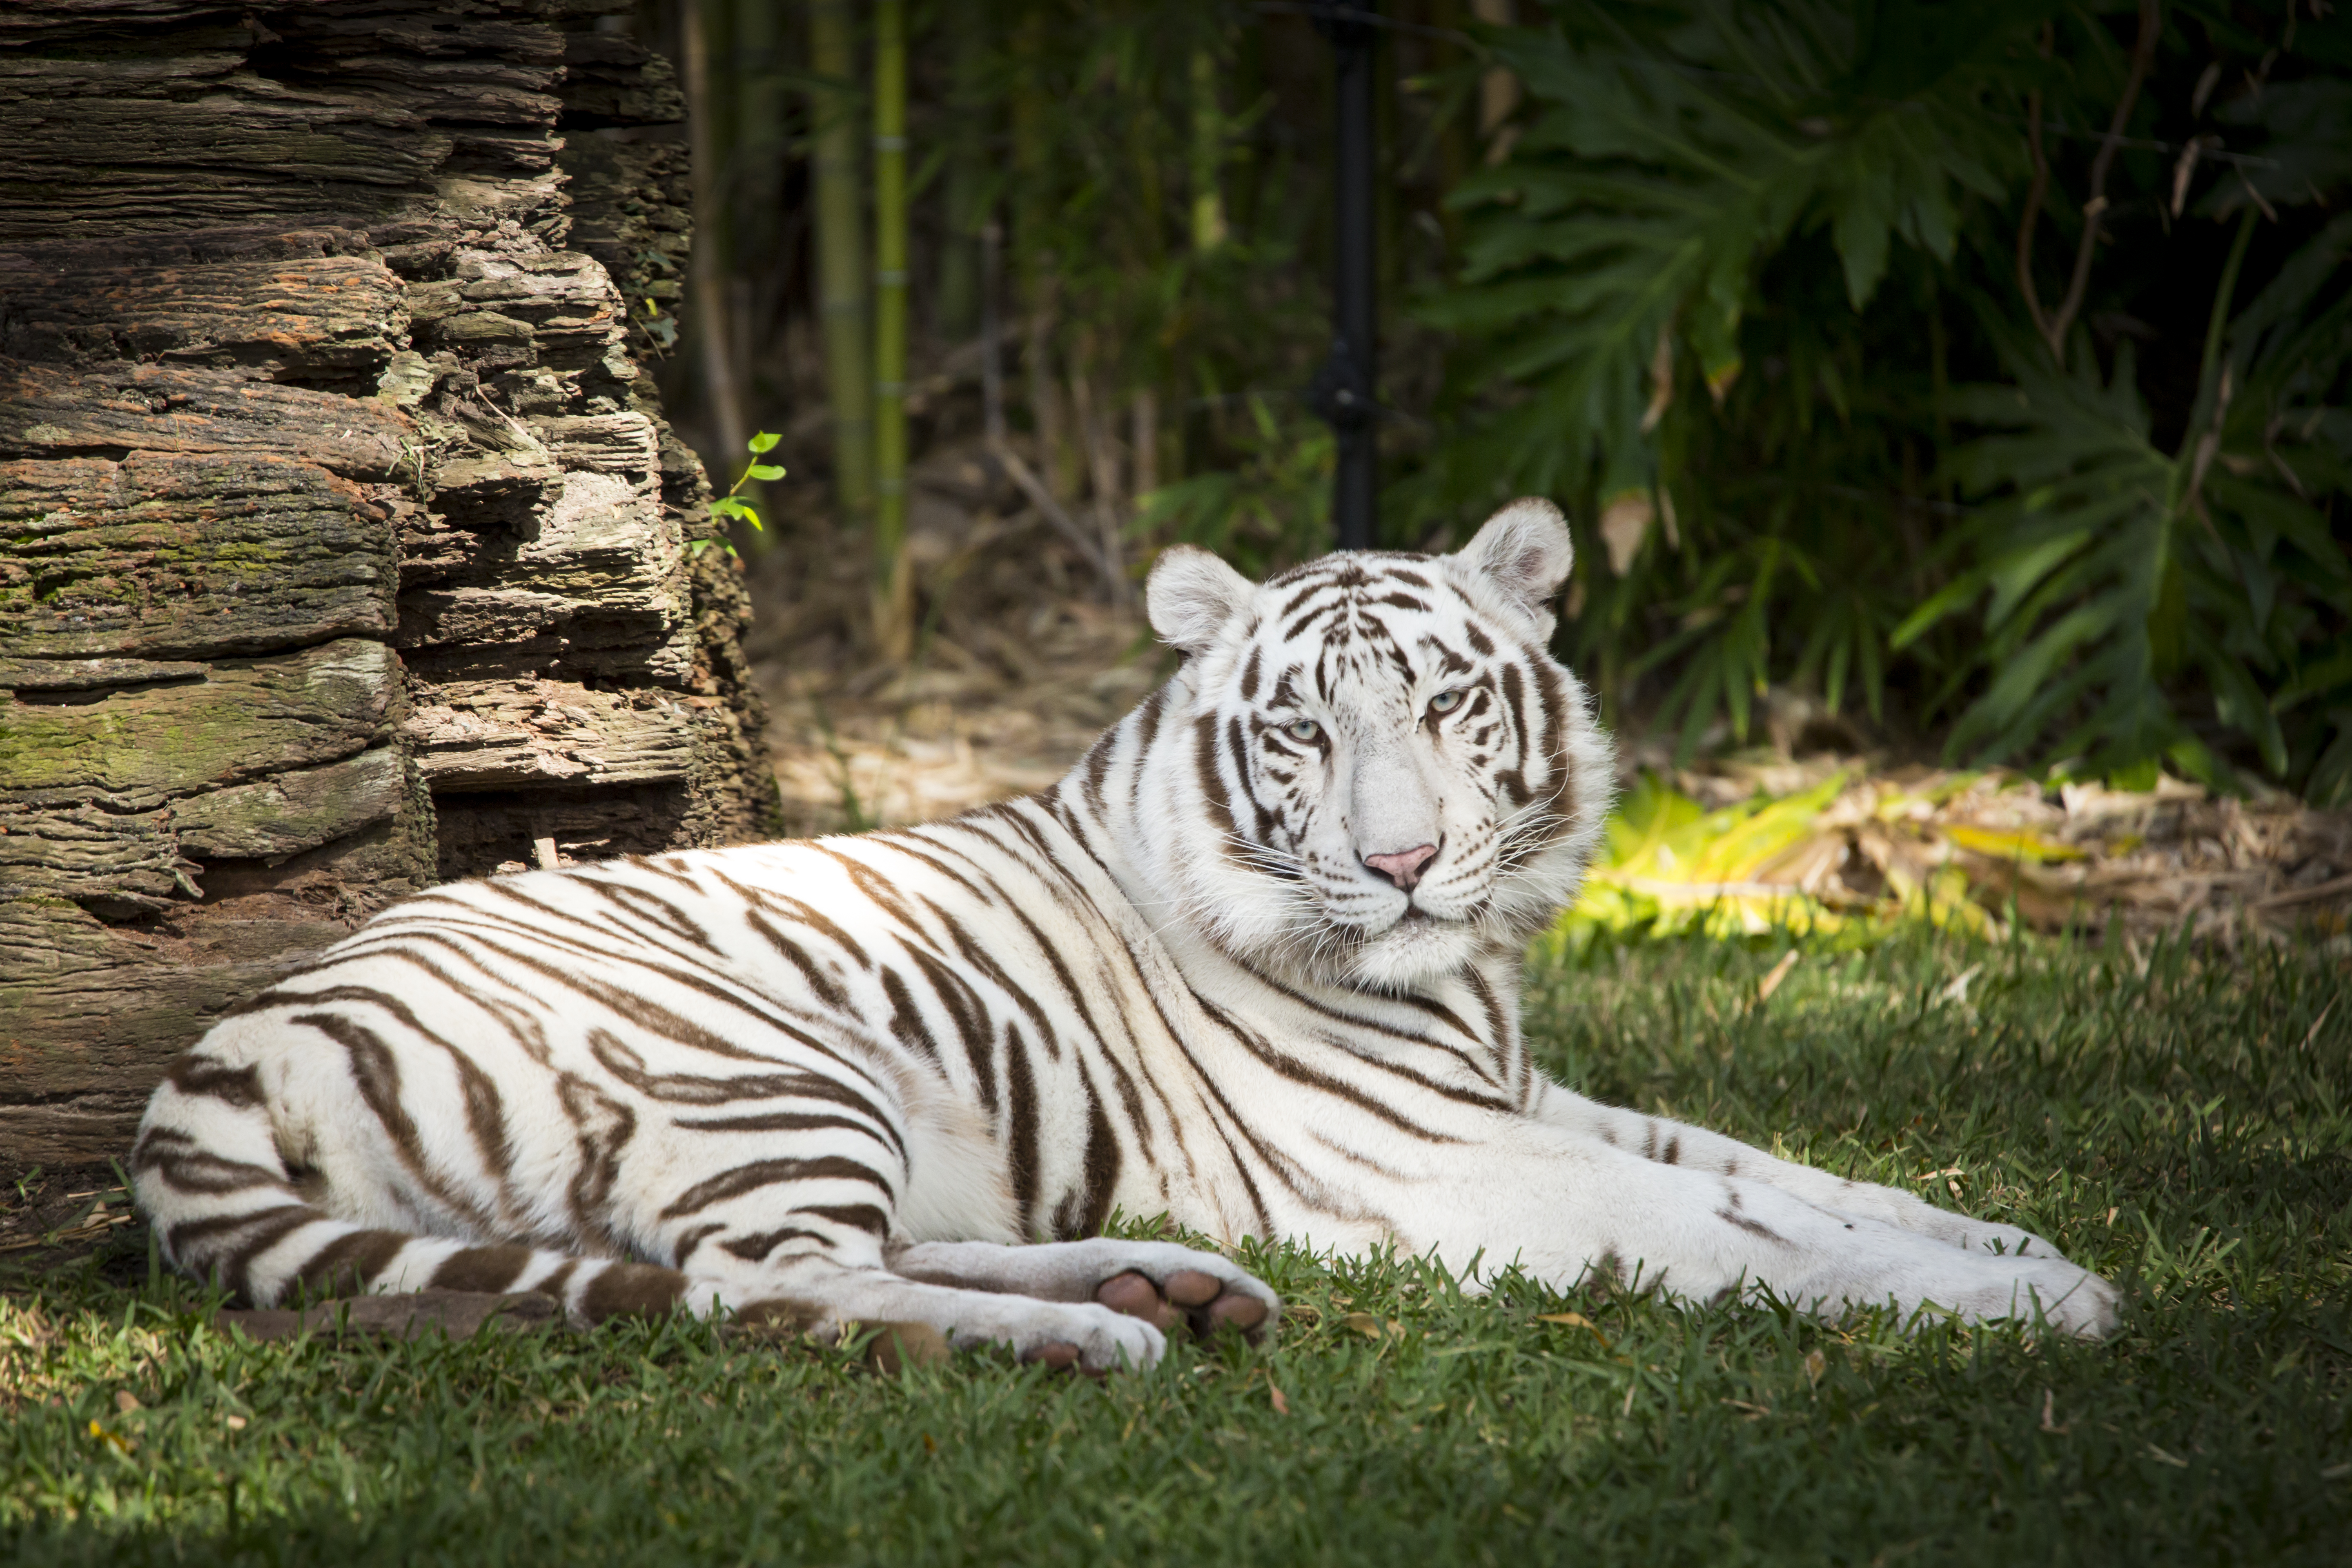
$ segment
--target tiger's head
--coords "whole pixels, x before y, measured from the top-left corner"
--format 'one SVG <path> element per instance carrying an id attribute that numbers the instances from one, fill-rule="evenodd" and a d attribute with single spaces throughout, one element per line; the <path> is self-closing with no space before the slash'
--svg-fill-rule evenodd
<path id="1" fill-rule="evenodd" d="M 1327 555 L 1255 585 L 1209 552 L 1180 545 L 1161 556 L 1147 587 L 1150 624 L 1187 661 L 1152 720 L 1155 786 L 1137 817 L 1174 911 L 1230 955 L 1260 968 L 1372 990 L 1399 992 L 1507 950 L 1513 955 L 1573 896 L 1609 802 L 1609 743 L 1591 719 L 1584 689 L 1546 650 L 1555 622 L 1547 605 L 1570 572 L 1572 544 L 1556 507 L 1525 499 L 1498 511 L 1464 550 L 1445 556 L 1373 552 Z"/>

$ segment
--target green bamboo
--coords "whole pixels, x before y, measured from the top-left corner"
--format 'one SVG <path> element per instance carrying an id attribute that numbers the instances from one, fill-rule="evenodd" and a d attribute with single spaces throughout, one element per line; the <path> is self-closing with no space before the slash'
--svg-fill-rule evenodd
<path id="1" fill-rule="evenodd" d="M 964 342 L 979 329 L 981 317 L 981 232 L 985 224 L 986 145 L 983 129 L 987 108 L 985 9 L 974 0 L 944 7 L 940 19 L 949 35 L 950 132 L 940 174 L 942 225 L 932 317 L 936 332 L 950 342 Z"/>
<path id="2" fill-rule="evenodd" d="M 1013 178 L 1010 185 L 1013 270 L 1025 327 L 1024 355 L 1029 406 L 1035 437 L 1038 470 L 1048 491 L 1060 499 L 1076 490 L 1078 458 L 1075 443 L 1066 438 L 1062 401 L 1052 365 L 1057 296 L 1053 237 L 1055 190 L 1047 61 L 1056 36 L 1047 16 L 1033 8 L 1013 36 L 1014 86 L 1010 104 Z"/>
<path id="3" fill-rule="evenodd" d="M 1190 63 L 1192 110 L 1191 163 L 1192 204 L 1192 241 L 1194 251 L 1206 255 L 1223 246 L 1230 235 L 1222 195 L 1221 166 L 1223 153 L 1223 123 L 1218 99 L 1216 61 L 1206 47 L 1194 49 Z"/>
<path id="4" fill-rule="evenodd" d="M 905 403 L 908 351 L 907 295 L 908 234 L 906 175 L 907 120 L 905 0 L 876 0 L 873 86 L 876 252 L 874 337 L 876 513 L 872 544 L 877 590 L 881 595 L 877 620 L 877 639 L 890 657 L 904 658 L 910 652 L 911 581 L 902 549 L 906 524 L 908 443 Z"/>
<path id="5" fill-rule="evenodd" d="M 693 163 L 695 234 L 689 262 L 690 322 L 704 386 L 706 438 L 718 447 L 712 472 L 739 465 L 748 433 L 736 361 L 731 300 L 730 237 L 725 184 L 734 136 L 730 94 L 722 88 L 723 68 L 715 64 L 731 55 L 732 7 L 726 0 L 693 0 L 681 16 Z"/>
<path id="6" fill-rule="evenodd" d="M 871 516 L 874 501 L 874 400 L 856 119 L 856 65 L 850 0 L 812 0 L 809 9 L 811 68 L 820 85 L 812 95 L 819 300 L 834 447 L 835 500 L 845 521 L 861 525 Z"/>

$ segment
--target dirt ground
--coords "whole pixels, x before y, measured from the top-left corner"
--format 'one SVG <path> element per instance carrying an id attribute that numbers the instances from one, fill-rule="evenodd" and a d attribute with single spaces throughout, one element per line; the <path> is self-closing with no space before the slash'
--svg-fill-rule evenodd
<path id="1" fill-rule="evenodd" d="M 786 494 L 775 514 L 802 519 L 801 531 L 751 564 L 758 622 L 747 645 L 771 710 L 771 742 L 790 834 L 802 836 L 928 820 L 1053 784 L 1096 738 L 1174 669 L 1174 658 L 1150 637 L 1130 584 L 1117 593 L 1023 499 L 1017 489 L 976 445 L 930 456 L 914 472 L 908 546 L 923 590 L 923 621 L 911 667 L 901 669 L 874 660 L 860 637 L 870 587 L 862 540 L 832 531 L 815 496 Z"/>

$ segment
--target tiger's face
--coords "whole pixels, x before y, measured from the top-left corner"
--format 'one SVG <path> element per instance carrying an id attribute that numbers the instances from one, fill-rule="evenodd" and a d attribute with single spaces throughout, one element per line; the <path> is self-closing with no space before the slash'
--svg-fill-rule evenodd
<path id="1" fill-rule="evenodd" d="M 1187 915 L 1225 951 L 1255 965 L 1374 990 L 1401 990 L 1507 948 L 1515 952 L 1572 896 L 1608 800 L 1609 757 L 1580 683 L 1545 650 L 1554 623 L 1546 606 L 1571 562 L 1568 530 L 1549 503 L 1525 500 L 1501 510 L 1460 553 L 1438 557 L 1381 552 L 1327 555 L 1255 586 L 1204 552 L 1171 550 L 1154 571 L 1148 594 L 1154 628 L 1191 657 L 1189 708 L 1165 742 L 1187 752 L 1169 782 L 1205 818 L 1214 841 L 1164 859 Z"/>

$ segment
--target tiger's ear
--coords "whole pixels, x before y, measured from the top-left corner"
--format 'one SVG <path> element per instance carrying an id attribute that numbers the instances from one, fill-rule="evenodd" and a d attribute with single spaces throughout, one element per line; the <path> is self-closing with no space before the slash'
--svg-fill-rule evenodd
<path id="1" fill-rule="evenodd" d="M 1148 616 L 1153 628 L 1162 640 L 1188 656 L 1202 654 L 1213 645 L 1225 626 L 1250 604 L 1256 587 L 1220 558 L 1193 545 L 1177 544 L 1161 552 L 1148 579 L 1146 589 Z"/>
<path id="2" fill-rule="evenodd" d="M 1492 584 L 1511 604 L 1536 616 L 1548 617 L 1547 604 L 1566 580 L 1573 562 L 1573 545 L 1563 514 L 1551 501 L 1538 498 L 1524 498 L 1509 503 L 1495 513 L 1454 559 Z"/>

